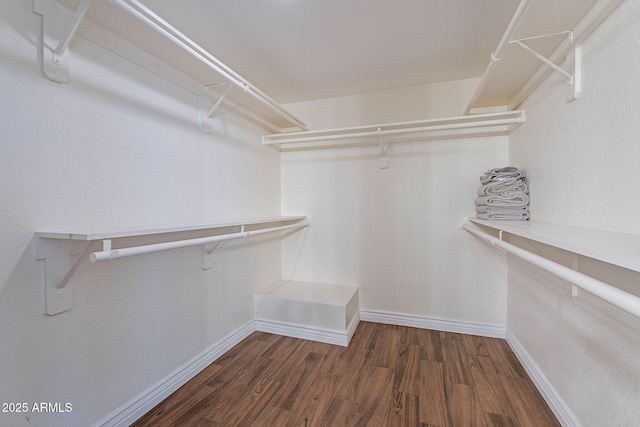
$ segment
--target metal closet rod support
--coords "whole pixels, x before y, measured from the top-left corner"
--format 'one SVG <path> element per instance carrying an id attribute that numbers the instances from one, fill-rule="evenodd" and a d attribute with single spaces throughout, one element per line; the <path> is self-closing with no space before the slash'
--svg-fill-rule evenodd
<path id="1" fill-rule="evenodd" d="M 553 69 L 560 73 L 572 83 L 575 77 L 563 69 L 536 51 L 530 47 L 523 43 L 523 41 L 536 39 L 559 35 L 567 34 L 569 38 L 570 42 L 573 42 L 573 32 L 569 30 L 567 31 L 557 32 L 555 33 L 536 36 L 510 41 L 509 44 L 515 44 L 519 46 L 529 53 L 543 62 L 549 66 Z"/>
<path id="2" fill-rule="evenodd" d="M 53 53 L 53 60 L 56 64 L 60 64 L 60 59 L 64 52 L 66 50 L 82 19 L 86 13 L 92 1 L 93 0 L 82 0 L 82 1 L 76 10 L 70 24 L 67 28 L 65 32 L 61 37 L 59 42 L 56 48 Z"/>
<path id="3" fill-rule="evenodd" d="M 147 254 L 175 249 L 201 245 L 237 239 L 274 232 L 289 230 L 308 227 L 312 223 L 307 220 L 294 224 L 269 228 L 214 236 L 169 242 L 138 246 L 119 249 L 111 249 L 111 239 L 103 240 L 103 250 L 91 253 L 89 258 L 92 263 L 110 260 L 138 255 Z"/>

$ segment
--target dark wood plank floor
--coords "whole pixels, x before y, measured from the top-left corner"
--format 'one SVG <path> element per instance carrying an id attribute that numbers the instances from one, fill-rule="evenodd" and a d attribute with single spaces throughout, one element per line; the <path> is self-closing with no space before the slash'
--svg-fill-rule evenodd
<path id="1" fill-rule="evenodd" d="M 196 426 L 203 427 L 258 426 L 272 427 L 289 426 L 343 426 L 494 427 L 561 426 L 504 340 L 367 322 L 361 322 L 349 346 L 343 347 L 258 332 L 254 333 L 233 348 L 136 422 L 133 426 Z"/>

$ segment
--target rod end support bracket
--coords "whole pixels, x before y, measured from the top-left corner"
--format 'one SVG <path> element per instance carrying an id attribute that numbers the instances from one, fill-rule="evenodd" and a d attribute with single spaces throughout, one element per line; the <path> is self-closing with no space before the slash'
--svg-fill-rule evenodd
<path id="1" fill-rule="evenodd" d="M 581 46 L 576 44 L 566 57 L 566 63 L 571 72 L 572 79 L 567 79 L 566 88 L 566 98 L 567 102 L 572 102 L 580 97 L 582 90 L 581 67 Z"/>

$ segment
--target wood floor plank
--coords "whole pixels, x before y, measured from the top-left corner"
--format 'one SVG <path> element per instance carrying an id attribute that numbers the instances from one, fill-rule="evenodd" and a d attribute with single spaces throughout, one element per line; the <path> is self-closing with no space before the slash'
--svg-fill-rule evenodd
<path id="1" fill-rule="evenodd" d="M 487 350 L 499 375 L 504 376 L 508 376 L 520 378 L 526 378 L 528 377 L 526 372 L 511 349 L 509 347 L 506 341 L 492 338 L 484 338 Z"/>
<path id="2" fill-rule="evenodd" d="M 337 398 L 333 398 L 330 403 L 319 425 L 321 427 L 350 427 L 354 425 L 358 404 L 353 402 Z"/>
<path id="3" fill-rule="evenodd" d="M 400 344 L 399 347 L 398 356 L 395 368 L 394 383 L 393 389 L 415 395 L 418 395 L 420 391 L 420 348 L 416 345 Z"/>
<path id="4" fill-rule="evenodd" d="M 385 329 L 380 336 L 376 344 L 376 357 L 373 363 L 375 366 L 393 369 L 395 368 L 397 361 L 398 353 L 398 349 L 400 342 L 401 333 L 397 330 Z"/>
<path id="5" fill-rule="evenodd" d="M 300 361 L 305 359 L 313 346 L 313 341 L 301 340 L 288 337 L 289 338 L 281 343 L 282 349 L 277 351 L 277 357 L 275 360 L 272 356 L 271 359 L 280 362 L 275 364 L 273 370 L 268 373 L 270 378 L 279 381 L 283 383 L 287 382 L 294 373 L 292 367 L 294 366 Z M 286 355 L 282 355 L 279 353 L 286 353 Z"/>
<path id="6" fill-rule="evenodd" d="M 361 321 L 348 348 L 259 332 L 253 333 L 134 423 L 133 427 L 160 426 L 224 427 L 239 426 L 329 426 L 407 426 L 430 427 L 476 426 L 483 427 L 559 427 L 551 411 L 504 340 Z"/>
<path id="7" fill-rule="evenodd" d="M 258 340 L 253 340 L 244 342 L 230 350 L 230 354 L 225 353 L 219 360 L 213 363 L 225 369 L 221 369 L 209 378 L 205 384 L 214 388 L 219 388 L 234 380 L 246 369 L 251 368 L 251 364 L 258 359 L 261 354 L 271 346 L 269 342 Z"/>
<path id="8" fill-rule="evenodd" d="M 361 398 L 354 426 L 385 427 L 389 416 L 389 409 L 393 384 L 393 369 L 386 368 L 377 366 L 373 366 L 370 374 L 367 380 L 365 392 Z"/>
<path id="9" fill-rule="evenodd" d="M 196 412 L 205 418 L 221 422 L 223 421 L 230 411 L 237 407 L 238 403 L 245 395 L 251 391 L 254 385 L 261 379 L 262 375 L 266 369 L 275 362 L 271 359 L 259 358 L 252 365 L 237 375 L 236 379 L 229 382 L 223 387 L 217 389 L 209 396 L 208 401 Z"/>
<path id="10" fill-rule="evenodd" d="M 494 413 L 487 412 L 485 415 L 485 420 L 488 427 L 521 427 L 521 425 L 516 418 Z"/>
<path id="11" fill-rule="evenodd" d="M 479 356 L 470 356 L 469 363 L 472 383 L 475 388 L 484 411 L 509 416 L 516 416 L 515 412 L 510 403 L 508 396 L 493 364 L 489 357 Z"/>
<path id="12" fill-rule="evenodd" d="M 443 427 L 448 427 L 452 425 L 449 414 L 445 384 L 445 376 L 443 363 L 424 360 L 420 360 L 420 391 L 419 395 L 420 411 L 420 422 L 431 425 Z"/>
<path id="13" fill-rule="evenodd" d="M 534 388 L 532 383 L 529 379 L 506 376 L 501 376 L 500 378 L 511 403 L 517 415 L 517 418 L 522 427 L 538 427 L 542 426 L 549 427 L 559 427 L 560 425 L 538 391 Z"/>
<path id="14" fill-rule="evenodd" d="M 186 396 L 183 392 L 177 400 L 170 398 L 166 399 L 135 423 L 135 427 L 151 427 L 159 425 L 170 426 L 179 426 L 184 424 L 196 415 L 202 407 L 208 403 L 217 391 L 205 386 L 200 385 L 194 388 Z"/>
<path id="15" fill-rule="evenodd" d="M 420 356 L 421 358 L 435 362 L 443 362 L 442 345 L 439 332 L 425 329 L 423 330 L 419 330 L 419 343 L 421 352 Z"/>
<path id="16" fill-rule="evenodd" d="M 250 426 L 258 417 L 282 385 L 282 383 L 274 380 L 264 378 L 255 382 L 250 389 L 249 392 L 244 394 L 228 412 L 223 421 L 223 425 L 234 426 Z"/>
<path id="17" fill-rule="evenodd" d="M 452 419 L 452 423 L 454 427 L 486 427 L 484 416 L 480 403 L 476 395 L 473 387 L 463 384 L 453 383 L 451 386 L 451 397 L 449 400 L 449 406 Z"/>
<path id="18" fill-rule="evenodd" d="M 402 326 L 400 327 L 401 337 L 400 342 L 404 344 L 415 345 L 420 345 L 420 329 L 411 327 Z"/>
<path id="19" fill-rule="evenodd" d="M 447 338 L 442 340 L 443 353 L 445 372 L 447 382 L 468 385 L 470 384 L 469 379 L 467 355 L 463 348 L 462 341 L 458 339 Z"/>
<path id="20" fill-rule="evenodd" d="M 304 359 L 292 366 L 292 373 L 286 382 L 284 382 L 279 394 L 270 402 L 270 405 L 285 410 L 291 411 L 299 397 L 308 390 L 314 382 L 318 380 L 320 372 L 319 366 L 321 365 L 323 358 L 317 353 L 310 352 Z"/>
<path id="21" fill-rule="evenodd" d="M 358 336 L 355 344 L 363 348 L 370 349 L 374 349 L 377 343 L 381 333 L 385 330 L 377 326 L 378 324 L 373 323 L 369 322 L 360 322 L 358 328 L 361 332 L 360 331 L 360 336 Z M 362 329 L 359 327 L 362 326 Z"/>
<path id="22" fill-rule="evenodd" d="M 359 398 L 363 393 L 369 373 L 372 367 L 375 350 L 356 348 L 353 352 L 353 357 L 345 363 L 346 369 L 336 392 L 336 397 L 354 402 L 359 404 Z"/>
<path id="23" fill-rule="evenodd" d="M 320 374 L 313 383 L 309 384 L 307 389 L 303 396 L 300 397 L 292 409 L 292 416 L 290 421 L 286 426 L 314 426 L 319 425 L 327 410 L 335 393 L 340 378 L 336 375 L 324 373 Z"/>
<path id="24" fill-rule="evenodd" d="M 486 343 L 483 337 L 472 335 L 460 335 L 463 347 L 468 355 L 473 355 L 489 357 L 488 349 L 486 347 Z"/>
<path id="25" fill-rule="evenodd" d="M 217 365 L 211 364 L 188 382 L 142 417 L 137 422 L 139 426 L 148 425 L 154 425 L 157 419 L 163 419 L 170 420 L 174 414 L 180 415 L 199 403 L 207 395 L 214 392 L 215 389 L 202 386 L 211 376 L 223 368 Z"/>
<path id="26" fill-rule="evenodd" d="M 198 415 L 195 415 L 180 427 L 222 427 L 221 424 L 211 420 L 206 419 Z"/>
<path id="27" fill-rule="evenodd" d="M 287 411 L 277 408 L 270 406 L 266 406 L 263 410 L 256 418 L 253 423 L 251 427 L 267 427 L 282 426 L 286 426 L 290 419 L 291 413 Z"/>
<path id="28" fill-rule="evenodd" d="M 420 427 L 420 408 L 418 395 L 402 392 L 403 391 L 393 390 L 392 395 L 388 420 L 388 427 Z"/>

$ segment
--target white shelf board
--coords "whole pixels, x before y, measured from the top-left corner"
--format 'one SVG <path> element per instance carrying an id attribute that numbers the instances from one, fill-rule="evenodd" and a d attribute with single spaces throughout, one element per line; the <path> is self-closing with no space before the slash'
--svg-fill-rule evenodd
<path id="1" fill-rule="evenodd" d="M 307 125 L 280 104 L 185 35 L 175 33 L 185 29 L 167 27 L 157 23 L 165 21 L 153 12 L 141 12 L 146 2 L 114 1 L 93 1 L 77 30 L 77 34 L 137 64 L 214 103 L 218 100 L 230 83 L 234 88 L 222 102 L 221 108 L 234 113 L 262 127 L 269 132 L 276 132 L 291 128 L 298 129 L 308 129 Z M 37 0 L 43 4 L 54 3 L 56 12 L 45 15 L 45 20 L 64 27 L 78 6 L 79 0 L 62 0 L 48 2 L 44 0 Z M 135 16 L 126 10 L 138 10 Z M 143 5 L 133 7 L 133 3 Z"/>
<path id="2" fill-rule="evenodd" d="M 172 226 L 153 228 L 127 227 L 114 230 L 104 230 L 84 231 L 80 230 L 68 231 L 56 231 L 36 232 L 36 238 L 41 238 L 84 241 L 89 241 L 151 235 L 180 232 L 195 231 L 246 225 L 247 226 L 279 222 L 298 221 L 306 218 L 306 216 L 281 216 L 265 218 L 216 222 L 214 223 L 195 224 L 176 226 Z"/>
<path id="3" fill-rule="evenodd" d="M 511 221 L 483 220 L 473 217 L 467 219 L 473 223 L 498 230 L 555 247 L 621 267 L 640 272 L 640 235 L 635 235 L 576 227 L 531 221 Z"/>
<path id="4" fill-rule="evenodd" d="M 353 140 L 359 140 L 354 144 L 363 145 L 380 145 L 380 138 L 386 143 L 416 140 L 427 140 L 439 138 L 467 138 L 483 136 L 508 135 L 525 121 L 525 112 L 520 110 L 506 112 L 490 113 L 442 118 L 351 127 L 264 135 L 262 139 L 263 145 L 273 146 L 283 151 L 324 148 L 353 145 Z M 406 135 L 412 135 L 416 137 L 408 140 Z"/>

